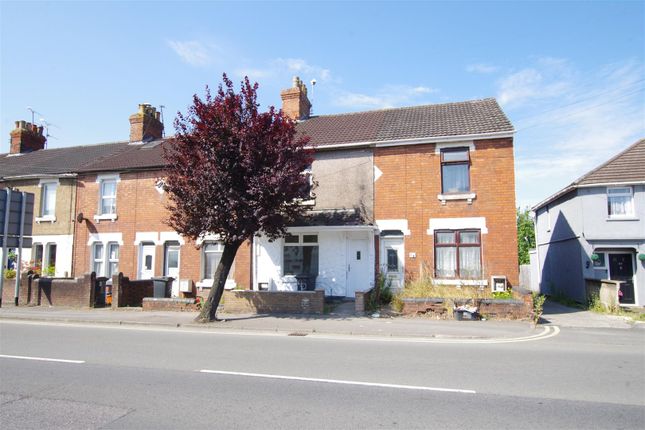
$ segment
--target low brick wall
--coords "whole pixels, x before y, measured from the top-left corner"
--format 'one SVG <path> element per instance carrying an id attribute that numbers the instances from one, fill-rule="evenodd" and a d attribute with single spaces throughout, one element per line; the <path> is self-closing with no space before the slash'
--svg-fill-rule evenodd
<path id="1" fill-rule="evenodd" d="M 37 278 L 32 281 L 32 290 L 36 292 L 32 296 L 30 304 L 35 305 L 61 306 L 78 307 L 94 307 L 94 296 L 95 274 L 91 273 L 75 278 Z"/>
<path id="2" fill-rule="evenodd" d="M 620 286 L 620 281 L 604 280 L 590 279 L 586 278 L 585 280 L 586 294 L 587 300 L 590 300 L 594 295 L 599 298 L 601 304 L 607 309 L 615 309 L 619 303 L 618 293 Z"/>
<path id="3" fill-rule="evenodd" d="M 317 289 L 314 291 L 298 291 L 294 292 L 276 291 L 225 290 L 223 297 L 223 310 L 227 313 L 274 313 L 297 314 L 322 314 L 324 310 L 324 289 Z"/>
<path id="4" fill-rule="evenodd" d="M 32 283 L 33 276 L 24 272 L 21 276 L 19 290 L 18 305 L 25 305 L 29 304 L 35 294 Z M 4 281 L 2 295 L 2 302 L 3 306 L 15 304 L 15 278 L 9 279 L 4 278 Z"/>
<path id="5" fill-rule="evenodd" d="M 366 291 L 359 291 L 355 292 L 355 311 L 357 314 L 364 313 L 371 310 L 369 308 L 371 302 L 375 297 L 376 291 L 374 287 Z"/>
<path id="6" fill-rule="evenodd" d="M 131 280 L 120 272 L 118 275 L 114 275 L 112 279 L 112 308 L 125 307 L 142 307 L 144 298 L 154 296 L 154 285 L 152 280 Z"/>
<path id="7" fill-rule="evenodd" d="M 198 309 L 194 298 L 187 299 L 183 298 L 162 298 L 146 297 L 142 299 L 142 311 L 197 311 Z"/>
<path id="8" fill-rule="evenodd" d="M 423 314 L 437 318 L 444 319 L 454 319 L 453 309 L 457 306 L 464 305 L 474 306 L 478 308 L 478 313 L 483 316 L 489 319 L 529 319 L 531 315 L 533 307 L 532 296 L 529 294 L 521 294 L 519 299 L 474 299 L 452 298 L 406 298 L 402 299 L 403 305 L 402 313 L 405 315 L 416 315 Z"/>

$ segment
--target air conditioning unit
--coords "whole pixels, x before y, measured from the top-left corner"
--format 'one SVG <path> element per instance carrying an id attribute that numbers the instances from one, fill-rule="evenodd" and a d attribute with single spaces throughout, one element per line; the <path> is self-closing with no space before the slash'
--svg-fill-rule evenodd
<path id="1" fill-rule="evenodd" d="M 491 286 L 492 292 L 505 292 L 507 287 L 507 280 L 506 276 L 491 276 Z"/>

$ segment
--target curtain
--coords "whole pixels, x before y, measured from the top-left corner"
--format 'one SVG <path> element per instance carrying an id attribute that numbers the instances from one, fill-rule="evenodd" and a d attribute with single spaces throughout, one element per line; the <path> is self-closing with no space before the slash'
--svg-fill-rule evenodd
<path id="1" fill-rule="evenodd" d="M 465 192 L 469 191 L 469 170 L 467 164 L 452 164 L 443 166 L 443 193 Z"/>
<path id="2" fill-rule="evenodd" d="M 456 247 L 436 247 L 436 276 L 441 278 L 446 277 L 452 278 L 456 276 Z"/>
<path id="3" fill-rule="evenodd" d="M 472 279 L 481 278 L 481 274 L 480 247 L 462 247 L 459 249 L 460 273 L 460 277 L 466 279 Z"/>
<path id="4" fill-rule="evenodd" d="M 609 215 L 620 216 L 633 215 L 633 200 L 631 196 L 609 196 L 608 202 L 609 210 Z"/>

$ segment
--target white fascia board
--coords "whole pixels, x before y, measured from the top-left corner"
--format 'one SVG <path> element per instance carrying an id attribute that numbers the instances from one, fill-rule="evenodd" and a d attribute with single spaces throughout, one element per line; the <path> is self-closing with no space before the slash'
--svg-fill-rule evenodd
<path id="1" fill-rule="evenodd" d="M 635 185 L 641 185 L 645 184 L 645 181 L 626 181 L 622 182 L 614 182 L 602 183 L 588 184 L 584 184 L 578 185 L 578 188 L 582 188 L 603 187 L 624 186 Z"/>
<path id="2" fill-rule="evenodd" d="M 4 181 L 15 180 L 40 179 L 49 179 L 70 178 L 74 178 L 78 175 L 74 173 L 65 173 L 63 174 L 38 174 L 18 175 L 2 177 L 1 176 L 0 180 Z"/>
<path id="3" fill-rule="evenodd" d="M 324 150 L 329 149 L 338 149 L 356 147 L 381 147 L 396 146 L 413 145 L 435 143 L 459 142 L 485 139 L 489 139 L 513 137 L 515 133 L 515 129 L 513 131 L 490 133 L 473 134 L 463 135 L 447 136 L 429 137 L 409 139 L 400 139 L 384 141 L 367 141 L 341 144 L 337 144 L 317 146 L 307 145 L 308 149 Z"/>
<path id="4" fill-rule="evenodd" d="M 324 232 L 327 231 L 376 231 L 377 227 L 369 225 L 359 225 L 357 226 L 313 226 L 291 227 L 287 228 L 287 232 L 292 233 Z"/>

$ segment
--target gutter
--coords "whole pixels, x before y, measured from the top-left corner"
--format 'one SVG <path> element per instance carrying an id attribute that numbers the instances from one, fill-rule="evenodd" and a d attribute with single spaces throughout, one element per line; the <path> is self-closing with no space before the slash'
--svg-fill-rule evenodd
<path id="1" fill-rule="evenodd" d="M 78 173 L 64 173 L 62 174 L 36 174 L 22 175 L 12 176 L 0 177 L 0 182 L 6 181 L 19 180 L 38 179 L 42 178 L 46 179 L 55 178 L 72 178 L 77 177 Z"/>
<path id="2" fill-rule="evenodd" d="M 644 185 L 645 185 L 645 181 L 624 181 L 622 182 L 609 182 L 599 183 L 581 184 L 577 184 L 573 183 L 564 188 L 532 207 L 531 210 L 535 212 L 546 205 L 568 193 L 576 189 L 581 188 L 605 187 L 612 186 Z"/>
<path id="3" fill-rule="evenodd" d="M 408 145 L 413 145 L 433 143 L 455 142 L 467 140 L 476 140 L 513 137 L 515 133 L 515 129 L 511 131 L 487 133 L 446 136 L 429 137 L 408 139 L 401 139 L 381 141 L 367 141 L 341 144 L 321 145 L 317 146 L 309 145 L 305 147 L 308 149 L 324 150 L 329 149 L 338 149 L 354 147 L 382 147 Z"/>

